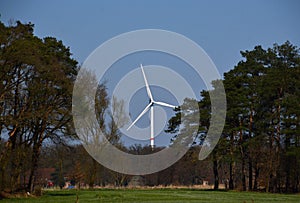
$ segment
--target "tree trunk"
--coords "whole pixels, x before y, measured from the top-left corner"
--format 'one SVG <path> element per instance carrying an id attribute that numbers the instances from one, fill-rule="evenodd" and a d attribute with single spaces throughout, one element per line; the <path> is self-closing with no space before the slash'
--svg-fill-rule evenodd
<path id="1" fill-rule="evenodd" d="M 242 128 L 243 124 L 242 118 L 240 118 L 240 138 L 239 142 L 240 146 L 240 150 L 242 162 L 241 170 L 242 174 L 242 190 L 245 191 L 246 191 L 246 185 L 245 164 L 245 150 L 243 144 L 244 140 L 243 136 L 243 132 Z"/>
<path id="2" fill-rule="evenodd" d="M 246 181 L 245 166 L 245 162 L 244 147 L 242 146 L 240 147 L 241 155 L 242 163 L 241 167 L 242 177 L 242 190 L 245 191 L 246 191 Z"/>
<path id="3" fill-rule="evenodd" d="M 246 160 L 242 159 L 242 190 L 245 191 L 246 191 L 246 183 L 245 168 L 245 161 Z"/>
<path id="4" fill-rule="evenodd" d="M 286 168 L 285 166 L 286 170 L 285 169 L 286 174 L 284 175 L 286 175 L 285 184 L 285 193 L 291 192 L 289 191 L 290 183 L 290 164 L 286 163 Z"/>
<path id="5" fill-rule="evenodd" d="M 252 166 L 252 162 L 251 158 L 249 158 L 248 165 L 249 174 L 248 185 L 250 191 L 254 190 L 253 189 L 253 173 Z"/>
<path id="6" fill-rule="evenodd" d="M 215 153 L 213 153 L 213 160 L 214 158 L 213 162 L 213 166 L 214 180 L 214 190 L 218 190 L 219 188 L 219 181 L 218 166 L 218 161 L 217 161 Z"/>
<path id="7" fill-rule="evenodd" d="M 31 161 L 31 165 L 29 179 L 28 186 L 27 188 L 28 192 L 33 192 L 34 187 L 35 175 L 38 165 L 38 161 L 40 153 L 41 144 L 37 143 L 33 146 L 33 148 Z"/>
<path id="8" fill-rule="evenodd" d="M 233 164 L 234 164 L 231 160 L 229 167 L 229 189 L 232 190 L 234 189 L 233 178 Z"/>
<path id="9" fill-rule="evenodd" d="M 1 148 L 0 161 L 1 166 L 0 173 L 1 173 L 0 190 L 4 189 L 6 186 L 7 180 L 6 176 L 7 176 L 6 172 L 7 173 L 6 169 L 9 162 L 10 157 L 14 156 L 16 145 L 16 137 L 18 133 L 18 129 L 19 129 L 17 125 L 15 125 L 11 131 L 9 133 L 9 138 L 6 142 L 3 148 L 2 150 Z M 15 168 L 12 168 L 13 171 L 10 171 L 11 174 L 14 174 Z M 10 163 L 15 164 L 15 159 L 11 159 L 14 160 Z M 10 180 L 11 179 L 14 177 L 10 176 Z M 9 188 L 13 190 L 15 188 Z"/>
<path id="10" fill-rule="evenodd" d="M 254 180 L 253 190 L 256 191 L 258 190 L 258 183 L 259 171 L 260 171 L 258 167 L 256 165 L 255 169 L 255 173 Z"/>
<path id="11" fill-rule="evenodd" d="M 89 186 L 91 188 L 93 188 L 95 183 L 96 176 L 97 170 L 97 162 L 96 160 L 92 158 L 92 171 L 91 171 L 92 173 L 90 177 Z"/>
<path id="12" fill-rule="evenodd" d="M 299 175 L 298 173 L 296 180 L 295 191 L 294 190 L 295 193 L 299 193 L 300 180 Z"/>
<path id="13" fill-rule="evenodd" d="M 232 190 L 234 189 L 234 170 L 233 151 L 234 135 L 232 132 L 230 135 L 230 158 L 229 173 L 229 189 Z"/>
<path id="14" fill-rule="evenodd" d="M 253 176 L 252 163 L 252 159 L 250 153 L 248 153 L 248 169 L 249 173 L 248 186 L 250 188 L 248 188 L 251 192 L 253 189 Z M 252 132 L 253 128 L 252 130 L 253 122 L 253 114 L 254 110 L 252 105 L 251 109 L 249 121 L 249 129 L 250 137 L 248 138 L 251 138 Z"/>

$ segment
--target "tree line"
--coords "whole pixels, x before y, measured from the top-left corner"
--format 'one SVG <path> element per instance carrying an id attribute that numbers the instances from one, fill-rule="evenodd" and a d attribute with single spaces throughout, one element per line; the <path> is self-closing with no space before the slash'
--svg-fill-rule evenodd
<path id="1" fill-rule="evenodd" d="M 204 180 L 210 180 L 218 190 L 220 183 L 225 184 L 228 189 L 251 190 L 263 190 L 269 192 L 299 192 L 300 178 L 300 65 L 299 49 L 288 41 L 281 45 L 276 44 L 266 50 L 259 46 L 250 51 L 241 51 L 243 59 L 231 70 L 225 73 L 223 81 L 227 100 L 227 111 L 225 127 L 217 146 L 206 160 L 198 161 L 198 154 L 210 125 L 211 111 L 210 92 L 205 90 L 201 91 L 201 100 L 197 102 L 199 108 L 192 110 L 200 114 L 198 134 L 194 137 L 195 141 L 189 151 L 176 163 L 163 171 L 142 177 L 145 185 L 188 185 L 199 184 Z M 73 85 L 79 69 L 78 63 L 71 56 L 70 49 L 64 46 L 63 42 L 51 37 L 41 39 L 34 35 L 34 24 L 23 24 L 18 21 L 13 25 L 7 26 L 0 22 L 0 116 L 0 191 L 8 189 L 13 192 L 21 190 L 32 191 L 36 185 L 44 184 L 37 179 L 37 168 L 52 167 L 56 169 L 52 176 L 57 185 L 62 185 L 66 177 L 78 184 L 84 182 L 90 186 L 111 184 L 118 186 L 128 185 L 132 177 L 108 170 L 92 159 L 80 144 L 75 144 L 77 139 L 73 127 L 71 111 Z M 107 137 L 109 141 L 124 151 L 135 154 L 153 153 L 149 146 L 135 145 L 126 148 L 120 140 L 122 136 L 117 127 L 124 121 L 116 119 L 123 110 L 122 101 L 113 100 L 110 104 L 105 84 L 100 84 L 95 99 L 95 108 L 100 127 Z M 176 142 L 176 136 L 189 130 L 179 130 L 181 116 L 193 101 L 186 99 L 184 104 L 175 112 L 175 116 L 169 120 L 166 132 L 173 133 L 174 137 L 170 142 Z M 213 86 L 217 91 L 219 81 L 213 81 Z M 107 112 L 111 104 L 113 112 Z"/>
<path id="2" fill-rule="evenodd" d="M 273 192 L 299 192 L 300 180 L 300 63 L 299 49 L 288 41 L 281 45 L 275 44 L 272 48 L 264 49 L 260 46 L 256 46 L 252 51 L 240 51 L 243 58 L 232 70 L 225 73 L 222 81 L 226 92 L 227 108 L 226 120 L 224 129 L 218 144 L 210 156 L 213 165 L 214 183 L 214 188 L 218 190 L 218 185 L 221 180 L 219 176 L 220 170 L 223 174 L 222 181 L 228 181 L 228 185 L 229 189 L 252 190 L 261 190 Z M 211 107 L 209 91 L 201 91 L 202 98 L 199 102 L 200 122 L 199 132 L 195 139 L 204 139 L 210 124 L 211 112 Z M 178 112 L 169 122 L 169 132 L 175 132 L 180 124 L 179 119 L 182 112 Z M 219 88 L 219 81 L 213 81 L 214 91 Z M 190 101 L 186 101 L 186 106 Z"/>

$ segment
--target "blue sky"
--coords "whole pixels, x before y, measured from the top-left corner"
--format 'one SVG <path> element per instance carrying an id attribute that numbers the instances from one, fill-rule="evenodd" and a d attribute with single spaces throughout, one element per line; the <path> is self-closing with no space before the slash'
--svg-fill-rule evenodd
<path id="1" fill-rule="evenodd" d="M 217 1 L 166 1 L 155 0 L 147 1 L 143 0 L 127 1 L 106 0 L 102 1 L 66 1 L 54 0 L 50 1 L 28 0 L 24 1 L 10 0 L 1 0 L 0 5 L 1 21 L 7 23 L 10 19 L 19 20 L 23 22 L 31 22 L 35 24 L 35 34 L 41 37 L 52 36 L 62 40 L 71 50 L 75 59 L 82 63 L 89 54 L 102 43 L 112 37 L 122 33 L 138 29 L 155 28 L 173 31 L 185 35 L 200 45 L 211 57 L 221 73 L 229 70 L 241 59 L 239 50 L 251 49 L 256 45 L 260 44 L 268 48 L 275 42 L 280 44 L 289 39 L 295 45 L 300 46 L 300 28 L 299 24 L 300 14 L 300 2 L 296 0 L 262 0 L 245 1 L 241 0 Z"/>
<path id="2" fill-rule="evenodd" d="M 300 14 L 300 1 L 296 0 L 258 0 L 248 1 L 238 0 L 218 1 L 214 0 L 208 1 L 195 0 L 195 1 L 155 0 L 147 1 L 143 0 L 121 1 L 112 0 L 92 1 L 68 1 L 54 0 L 50 1 L 32 0 L 21 1 L 13 0 L 0 0 L 0 7 L 1 21 L 7 24 L 11 20 L 19 20 L 24 23 L 32 22 L 35 26 L 35 34 L 40 37 L 53 36 L 63 41 L 65 45 L 70 47 L 74 58 L 81 64 L 92 51 L 105 41 L 119 34 L 139 29 L 151 28 L 168 30 L 182 34 L 194 41 L 204 49 L 213 61 L 221 74 L 231 69 L 242 59 L 239 52 L 243 50 L 251 50 L 257 45 L 261 45 L 265 48 L 271 47 L 275 43 L 281 44 L 288 40 L 296 46 L 300 47 L 300 28 L 299 24 Z M 134 117 L 143 109 L 145 104 L 143 104 L 133 113 Z"/>

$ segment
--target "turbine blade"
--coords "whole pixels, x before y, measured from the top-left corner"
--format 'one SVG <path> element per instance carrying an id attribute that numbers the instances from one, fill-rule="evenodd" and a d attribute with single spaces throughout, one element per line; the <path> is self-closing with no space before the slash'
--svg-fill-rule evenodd
<path id="1" fill-rule="evenodd" d="M 140 66 L 141 68 L 145 83 L 147 91 L 147 93 L 152 103 L 153 99 L 152 95 L 147 79 L 145 73 L 143 69 L 142 63 Z"/>
<path id="2" fill-rule="evenodd" d="M 153 102 L 158 105 L 159 105 L 172 108 L 175 109 L 176 107 L 176 106 L 169 104 L 168 104 L 164 102 L 155 102 L 157 101 Z"/>
<path id="3" fill-rule="evenodd" d="M 133 123 L 126 129 L 128 130 L 143 116 L 149 109 L 151 107 L 152 103 L 151 103 L 149 104 L 145 107 L 145 108 L 134 121 L 135 122 L 131 122 Z"/>

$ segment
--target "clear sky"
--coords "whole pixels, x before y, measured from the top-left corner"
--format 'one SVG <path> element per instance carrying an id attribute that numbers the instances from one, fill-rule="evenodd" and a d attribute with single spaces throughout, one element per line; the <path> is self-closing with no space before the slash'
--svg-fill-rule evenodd
<path id="1" fill-rule="evenodd" d="M 197 0 L 193 1 L 159 0 L 145 1 L 147 0 L 118 1 L 114 0 L 88 1 L 69 1 L 53 0 L 49 1 L 35 0 L 20 1 L 16 0 L 0 0 L 1 21 L 7 23 L 10 19 L 35 23 L 35 34 L 40 37 L 53 36 L 64 41 L 65 45 L 70 46 L 74 58 L 82 63 L 89 54 L 102 43 L 112 37 L 122 33 L 138 29 L 155 28 L 173 31 L 185 35 L 200 45 L 211 57 L 221 73 L 229 70 L 241 59 L 239 51 L 247 49 L 249 50 L 259 43 L 265 47 L 271 47 L 275 42 L 280 44 L 289 39 L 295 45 L 300 46 L 300 28 L 299 24 L 300 14 L 300 0 L 256 0 L 248 1 L 238 0 L 218 1 L 214 0 L 206 1 Z"/>
<path id="2" fill-rule="evenodd" d="M 1 21 L 7 24 L 11 20 L 19 20 L 24 23 L 32 22 L 35 26 L 35 34 L 40 37 L 52 36 L 63 41 L 65 45 L 70 47 L 74 58 L 81 64 L 92 51 L 105 41 L 119 34 L 139 29 L 151 28 L 168 30 L 182 34 L 199 44 L 208 54 L 214 62 L 217 68 L 221 74 L 231 69 L 241 60 L 240 51 L 253 49 L 257 45 L 261 45 L 265 48 L 271 47 L 275 43 L 281 44 L 288 40 L 296 46 L 300 47 L 300 28 L 299 24 L 300 14 L 300 0 L 256 0 L 248 1 L 238 0 L 218 1 L 214 0 L 206 1 L 197 0 L 193 1 L 161 0 L 144 0 L 118 1 L 114 0 L 88 1 L 54 0 L 49 1 L 35 0 L 0 0 L 0 7 Z M 144 108 L 145 103 L 133 113 L 135 117 Z M 144 90 L 144 97 L 147 95 Z"/>

